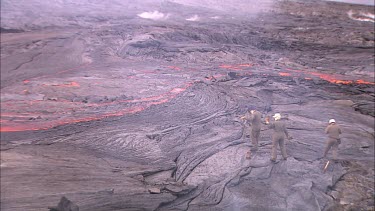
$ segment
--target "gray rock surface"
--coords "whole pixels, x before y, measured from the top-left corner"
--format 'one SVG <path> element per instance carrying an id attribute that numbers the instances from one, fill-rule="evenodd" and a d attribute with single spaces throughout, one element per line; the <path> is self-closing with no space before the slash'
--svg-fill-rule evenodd
<path id="1" fill-rule="evenodd" d="M 194 1 L 145 1 L 141 4 L 133 1 L 114 1 L 108 5 L 100 1 L 51 1 L 31 0 L 26 3 L 4 0 L 1 4 L 1 184 L 1 210 L 43 210 L 57 206 L 63 196 L 82 210 L 223 210 L 347 210 L 374 209 L 374 77 L 373 73 L 374 37 L 373 23 L 347 16 L 350 10 L 358 13 L 373 12 L 373 7 L 320 1 L 266 1 L 259 10 L 241 1 L 231 5 L 224 3 L 209 7 L 211 1 L 204 1 L 200 6 Z M 249 125 L 240 119 L 248 109 L 256 109 L 262 112 L 262 119 L 280 112 L 293 139 L 286 141 L 288 159 L 284 162 L 279 151 L 276 163 L 270 161 L 272 132 L 264 123 L 261 130 L 259 150 L 251 153 L 251 159 L 246 159 L 246 154 L 251 148 Z M 326 140 L 324 130 L 330 118 L 335 118 L 343 131 L 338 161 L 333 163 L 331 151 L 328 158 L 322 158 Z M 330 161 L 327 170 L 322 168 Z"/>

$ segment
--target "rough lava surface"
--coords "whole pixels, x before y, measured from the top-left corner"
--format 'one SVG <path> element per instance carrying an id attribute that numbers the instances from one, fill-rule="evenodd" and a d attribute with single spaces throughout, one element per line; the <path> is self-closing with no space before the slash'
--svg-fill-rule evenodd
<path id="1" fill-rule="evenodd" d="M 223 210 L 374 210 L 374 87 L 374 6 L 318 1 L 234 1 L 230 4 L 223 1 L 206 0 L 196 1 L 135 1 L 59 0 L 49 1 L 35 0 L 21 1 L 1 0 L 1 210 L 46 210 L 57 205 L 63 195 L 78 206 L 80 210 Z M 262 126 L 259 150 L 246 159 L 246 153 L 250 150 L 249 125 L 239 118 L 249 109 L 256 109 L 262 112 L 264 118 L 277 112 L 281 114 L 293 139 L 286 142 L 288 158 L 285 162 L 279 153 L 276 164 L 270 162 L 272 132 L 266 125 Z M 335 118 L 343 130 L 338 162 L 332 162 L 332 154 L 322 160 L 326 139 L 324 131 L 330 118 Z"/>

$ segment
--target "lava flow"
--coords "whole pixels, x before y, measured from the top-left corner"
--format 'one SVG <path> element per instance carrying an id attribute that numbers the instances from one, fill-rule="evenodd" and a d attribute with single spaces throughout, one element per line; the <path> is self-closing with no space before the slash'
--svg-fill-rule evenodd
<path id="1" fill-rule="evenodd" d="M 255 65 L 253 64 L 252 64 L 248 63 L 250 64 L 243 64 L 233 65 L 229 65 L 223 64 L 219 66 L 221 68 L 233 70 L 242 70 L 249 67 L 253 67 Z"/>
<path id="2" fill-rule="evenodd" d="M 27 105 L 33 105 L 41 110 L 33 112 L 1 112 L 1 123 L 0 132 L 7 132 L 23 131 L 36 130 L 43 130 L 52 128 L 61 125 L 98 120 L 109 117 L 119 116 L 136 113 L 144 110 L 151 106 L 166 103 L 187 89 L 191 84 L 191 82 L 181 87 L 176 87 L 168 92 L 158 96 L 148 97 L 130 100 L 122 100 L 106 103 L 86 103 L 78 102 L 60 101 L 46 102 L 42 100 L 38 101 L 25 101 L 22 103 L 18 102 L 17 104 L 13 103 L 13 107 L 22 107 L 23 103 L 27 108 Z M 4 105 L 11 106 L 8 101 L 2 104 Z"/>
<path id="3" fill-rule="evenodd" d="M 77 82 L 76 82 L 72 81 L 74 82 L 59 84 L 42 84 L 42 86 L 48 86 L 63 87 L 80 87 L 79 83 Z"/>
<path id="4" fill-rule="evenodd" d="M 348 78 L 340 75 L 338 75 L 326 74 L 317 72 L 313 72 L 298 70 L 296 70 L 288 68 L 287 70 L 292 72 L 306 75 L 311 76 L 315 76 L 323 80 L 327 81 L 331 83 L 338 84 L 347 84 L 345 85 L 352 84 L 356 84 L 371 85 L 375 85 L 375 83 L 374 82 L 366 81 L 362 79 L 346 79 Z M 291 73 L 281 72 L 278 74 L 281 76 L 289 76 L 293 75 Z M 310 77 L 305 77 L 306 80 L 313 79 Z"/>

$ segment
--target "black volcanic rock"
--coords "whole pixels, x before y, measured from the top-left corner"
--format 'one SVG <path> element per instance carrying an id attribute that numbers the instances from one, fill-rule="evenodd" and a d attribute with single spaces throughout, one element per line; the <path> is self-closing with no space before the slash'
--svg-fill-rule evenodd
<path id="1" fill-rule="evenodd" d="M 57 207 L 53 208 L 49 208 L 50 211 L 79 211 L 79 207 L 75 204 L 69 200 L 65 197 L 63 196 L 60 201 Z"/>
<path id="2" fill-rule="evenodd" d="M 86 0 L 43 1 L 39 0 L 19 1 L 2 0 L 1 33 L 1 210 L 42 210 L 58 204 L 58 210 L 166 210 L 372 210 L 374 205 L 374 54 L 373 23 L 358 19 L 369 13 L 373 14 L 374 7 L 321 1 L 233 1 L 199 0 L 147 1 L 114 0 L 110 2 Z M 241 118 L 250 108 L 262 112 L 262 120 L 280 112 L 292 139 L 285 141 L 288 160 L 282 160 L 279 150 L 276 163 L 270 161 L 272 146 L 272 131 L 266 124 L 262 124 L 258 151 L 252 149 L 250 124 Z M 338 159 L 334 163 L 331 150 L 326 158 L 322 158 L 327 138 L 324 130 L 331 118 L 336 119 L 342 130 Z"/>
<path id="3" fill-rule="evenodd" d="M 0 33 L 19 33 L 24 32 L 24 30 L 18 29 L 10 29 L 12 28 L 9 29 L 0 27 Z"/>

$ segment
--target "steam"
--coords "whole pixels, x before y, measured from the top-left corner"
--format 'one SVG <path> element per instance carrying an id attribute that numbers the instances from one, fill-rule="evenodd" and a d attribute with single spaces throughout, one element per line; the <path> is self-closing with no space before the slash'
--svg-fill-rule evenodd
<path id="1" fill-rule="evenodd" d="M 199 20 L 199 16 L 197 15 L 195 15 L 191 17 L 185 20 L 189 21 L 198 21 Z"/>
<path id="2" fill-rule="evenodd" d="M 167 19 L 169 16 L 169 14 L 166 15 L 158 11 L 153 11 L 155 12 L 144 12 L 137 15 L 142 18 L 156 20 Z"/>
<path id="3" fill-rule="evenodd" d="M 362 21 L 371 22 L 375 22 L 375 15 L 370 13 L 359 12 L 358 14 L 358 12 L 356 13 L 351 10 L 349 12 L 348 10 L 348 14 L 347 12 L 349 18 L 353 20 Z"/>
<path id="4" fill-rule="evenodd" d="M 360 13 L 364 16 L 372 19 L 375 19 L 375 15 L 370 13 Z"/>
<path id="5" fill-rule="evenodd" d="M 276 1 L 272 0 L 233 0 L 229 1 L 219 0 L 168 0 L 171 2 L 177 3 L 179 4 L 202 8 L 207 8 L 215 10 L 229 12 L 239 14 L 239 13 L 252 14 L 258 14 L 258 13 L 263 11 L 267 11 L 273 8 Z"/>

